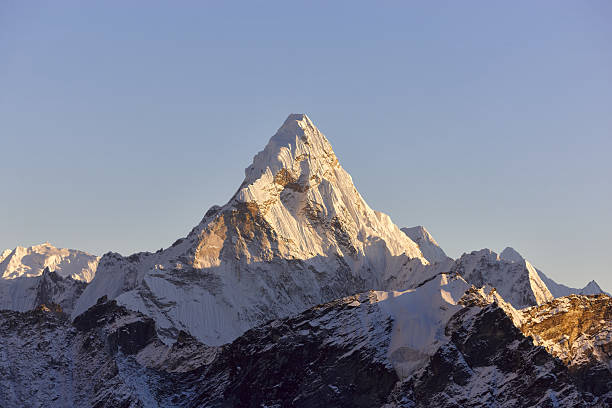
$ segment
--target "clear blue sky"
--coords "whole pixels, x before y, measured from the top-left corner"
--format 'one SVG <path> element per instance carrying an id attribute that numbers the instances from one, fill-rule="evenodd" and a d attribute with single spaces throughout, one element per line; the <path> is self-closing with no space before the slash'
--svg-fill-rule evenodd
<path id="1" fill-rule="evenodd" d="M 424 2 L 243 2 L 48 2 L 0 1 L 0 248 L 50 241 L 57 246 L 83 249 L 98 254 L 111 250 L 123 253 L 164 248 L 191 229 L 211 205 L 225 203 L 241 183 L 247 165 L 291 112 L 306 112 L 330 140 L 338 156 L 371 207 L 388 213 L 399 226 L 425 225 L 451 257 L 485 247 L 499 251 L 510 244 L 553 278 L 569 285 L 583 285 L 593 278 L 612 291 L 612 1 Z"/>

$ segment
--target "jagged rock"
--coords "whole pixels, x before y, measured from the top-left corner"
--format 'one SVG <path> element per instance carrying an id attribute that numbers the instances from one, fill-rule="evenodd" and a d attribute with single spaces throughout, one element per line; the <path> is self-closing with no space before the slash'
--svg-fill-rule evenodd
<path id="1" fill-rule="evenodd" d="M 385 407 L 429 407 L 434 406 L 442 408 L 471 407 L 494 407 L 507 408 L 536 407 L 608 407 L 612 400 L 612 395 L 593 394 L 591 387 L 585 387 L 585 378 L 576 376 L 559 360 L 547 353 L 545 349 L 533 344 L 531 338 L 525 337 L 501 308 L 492 304 L 481 309 L 477 307 L 468 307 L 456 313 L 448 324 L 446 329 L 451 331 L 451 341 L 441 346 L 427 365 L 413 376 L 396 385 Z M 608 381 L 612 378 L 607 372 Z"/>

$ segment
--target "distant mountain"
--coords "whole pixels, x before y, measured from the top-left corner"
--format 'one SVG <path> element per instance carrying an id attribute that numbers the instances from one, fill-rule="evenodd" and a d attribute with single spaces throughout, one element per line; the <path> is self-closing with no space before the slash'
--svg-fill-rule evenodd
<path id="1" fill-rule="evenodd" d="M 48 243 L 28 247 L 19 246 L 12 250 L 8 249 L 0 255 L 0 309 L 23 311 L 31 310 L 44 303 L 48 304 L 53 303 L 59 305 L 66 313 L 71 313 L 78 298 L 95 274 L 98 263 L 99 257 L 78 250 L 57 248 Z"/>
<path id="2" fill-rule="evenodd" d="M 476 287 L 489 286 L 496 288 L 501 297 L 518 309 L 543 304 L 554 298 L 531 264 L 524 260 L 520 262 L 513 262 L 502 259 L 499 255 L 488 249 L 474 251 L 468 254 L 463 254 L 454 264 L 453 271 L 459 274 Z"/>
<path id="3" fill-rule="evenodd" d="M 448 257 L 429 232 L 422 226 L 401 229 L 407 234 L 419 247 L 426 259 L 432 264 L 437 265 L 437 270 L 448 272 L 453 271 L 464 277 L 466 281 L 478 287 L 485 286 L 495 287 L 500 295 L 514 307 L 519 309 L 544 303 L 553 298 L 533 266 L 521 258 L 513 257 L 509 251 L 505 253 L 505 258 L 488 249 L 477 251 L 462 255 L 459 259 L 455 260 Z"/>
<path id="4" fill-rule="evenodd" d="M 271 319 L 285 317 L 334 299 L 372 289 L 385 290 L 404 290 L 435 273 L 423 267 L 429 263 L 418 246 L 384 214 L 371 209 L 357 191 L 350 176 L 340 165 L 328 141 L 305 114 L 292 114 L 245 171 L 245 178 L 235 195 L 223 206 L 212 207 L 192 231 L 169 248 L 156 253 L 139 253 L 126 258 L 109 252 L 101 260 L 96 276 L 80 298 L 73 316 L 83 312 L 104 295 L 154 318 L 162 337 L 172 340 L 180 330 L 188 331 L 206 344 L 217 345 L 231 341 L 248 329 Z"/>
<path id="5" fill-rule="evenodd" d="M 572 295 L 572 294 L 581 295 L 594 295 L 602 293 L 605 293 L 593 279 L 583 288 L 572 288 L 554 281 L 544 274 L 541 270 L 534 268 L 551 293 L 555 298 Z M 512 262 L 517 262 L 519 263 L 525 261 L 522 255 L 514 249 L 508 246 L 500 255 L 500 258 Z"/>
<path id="6" fill-rule="evenodd" d="M 502 297 L 508 301 L 515 307 L 520 309 L 545 303 L 552 299 L 573 294 L 586 295 L 605 293 L 595 281 L 591 281 L 583 289 L 572 288 L 555 282 L 535 267 L 514 249 L 510 247 L 505 248 L 499 255 L 489 249 L 485 249 L 465 254 L 455 261 L 449 258 L 428 231 L 422 226 L 402 229 L 419 247 L 425 258 L 432 264 L 440 264 L 438 270 L 443 271 L 454 271 L 461 274 L 468 282 L 477 286 L 489 285 L 496 288 Z"/>
<path id="7" fill-rule="evenodd" d="M 99 257 L 78 250 L 70 249 L 57 248 L 47 242 L 42 244 L 29 247 L 24 247 L 18 246 L 12 250 L 8 249 L 2 252 L 0 256 L 0 277 L 3 279 L 13 279 L 21 277 L 35 277 L 41 275 L 46 267 L 52 272 L 56 272 L 61 278 L 70 277 L 75 280 L 86 282 L 92 281 L 98 265 Z"/>

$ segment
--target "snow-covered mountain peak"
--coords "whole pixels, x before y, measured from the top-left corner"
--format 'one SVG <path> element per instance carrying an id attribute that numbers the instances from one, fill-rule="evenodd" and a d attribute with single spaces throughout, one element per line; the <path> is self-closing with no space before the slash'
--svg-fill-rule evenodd
<path id="1" fill-rule="evenodd" d="M 525 260 L 516 262 L 503 259 L 496 253 L 487 248 L 463 255 L 455 262 L 454 271 L 460 274 L 470 283 L 478 287 L 488 285 L 495 287 L 500 295 L 514 307 L 518 309 L 541 304 L 553 299 L 553 297 L 533 266 Z"/>
<path id="2" fill-rule="evenodd" d="M 183 328 L 208 345 L 219 345 L 234 339 L 246 330 L 262 322 L 300 312 L 314 305 L 367 290 L 403 290 L 423 280 L 428 262 L 417 245 L 384 214 L 371 209 L 356 189 L 349 174 L 339 164 L 329 142 L 307 116 L 294 114 L 289 117 L 245 171 L 245 178 L 238 191 L 225 205 L 211 208 L 186 238 L 155 254 L 143 253 L 124 258 L 110 254 L 102 259 L 96 277 L 79 300 L 74 315 L 84 311 L 104 294 L 121 304 L 154 317 L 159 329 L 172 337 Z"/>
<path id="3" fill-rule="evenodd" d="M 508 247 L 503 250 L 499 256 L 501 260 L 514 263 L 524 263 L 527 269 L 531 272 L 535 271 L 539 278 L 546 286 L 554 298 L 568 296 L 572 294 L 583 295 L 594 295 L 602 293 L 606 293 L 601 288 L 593 279 L 583 288 L 572 288 L 562 284 L 560 284 L 551 279 L 540 270 L 536 268 L 517 251 L 510 247 Z"/>
<path id="4" fill-rule="evenodd" d="M 425 227 L 421 226 L 416 226 L 414 227 L 401 229 L 408 237 L 418 245 L 426 259 L 431 263 L 436 263 L 448 261 L 450 259 Z"/>
<path id="5" fill-rule="evenodd" d="M 29 247 L 18 246 L 13 250 L 8 250 L 3 252 L 0 258 L 0 276 L 4 279 L 13 279 L 21 277 L 34 277 L 42 275 L 45 268 L 49 268 L 50 271 L 55 271 L 60 277 L 71 277 L 76 280 L 87 282 L 91 281 L 95 274 L 99 258 L 82 251 L 71 249 L 57 248 L 47 242 Z"/>
<path id="6" fill-rule="evenodd" d="M 305 114 L 291 114 L 267 144 L 265 148 L 255 156 L 251 165 L 245 169 L 245 180 L 235 198 L 238 202 L 255 202 L 262 205 L 273 196 L 279 188 L 287 187 L 295 191 L 305 191 L 315 186 L 324 179 L 334 178 L 335 169 L 340 167 L 337 159 L 329 142 Z M 352 184 L 350 177 L 345 171 L 342 176 L 349 179 L 347 183 Z"/>

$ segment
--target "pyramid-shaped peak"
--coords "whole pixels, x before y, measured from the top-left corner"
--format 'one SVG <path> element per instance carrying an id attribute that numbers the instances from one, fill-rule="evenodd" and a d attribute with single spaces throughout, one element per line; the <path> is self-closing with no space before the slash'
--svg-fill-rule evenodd
<path id="1" fill-rule="evenodd" d="M 264 149 L 255 156 L 251 165 L 245 169 L 245 185 L 251 184 L 264 177 L 267 183 L 274 179 L 277 173 L 284 169 L 297 179 L 302 174 L 306 177 L 320 175 L 327 172 L 338 164 L 336 157 L 326 137 L 319 131 L 311 120 L 304 114 L 290 114 L 279 129 L 271 138 Z"/>
<path id="2" fill-rule="evenodd" d="M 317 139 L 324 140 L 325 145 L 329 143 L 306 114 L 290 114 L 272 138 L 268 144 L 275 148 L 283 146 L 290 147 L 295 147 L 296 140 L 302 139 L 309 142 L 313 139 Z"/>
<path id="3" fill-rule="evenodd" d="M 414 227 L 402 228 L 401 231 L 405 233 L 408 237 L 418 245 L 426 259 L 431 263 L 438 262 L 442 262 L 450 258 L 445 253 L 433 237 L 425 227 L 419 225 Z"/>
<path id="4" fill-rule="evenodd" d="M 412 238 L 412 237 L 416 238 L 417 237 L 432 239 L 434 238 L 431 235 L 425 227 L 418 225 L 420 226 L 402 228 L 402 232 L 403 231 Z"/>
<path id="5" fill-rule="evenodd" d="M 501 252 L 500 257 L 503 261 L 504 260 L 512 262 L 520 262 L 524 261 L 524 257 L 517 251 L 513 248 L 511 247 L 507 247 Z"/>
<path id="6" fill-rule="evenodd" d="M 291 126 L 294 124 L 296 124 L 301 127 L 308 126 L 314 126 L 312 122 L 309 117 L 305 114 L 301 113 L 293 113 L 288 116 L 283 125 L 281 128 L 285 127 L 286 126 Z"/>

